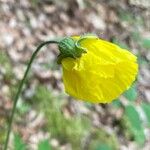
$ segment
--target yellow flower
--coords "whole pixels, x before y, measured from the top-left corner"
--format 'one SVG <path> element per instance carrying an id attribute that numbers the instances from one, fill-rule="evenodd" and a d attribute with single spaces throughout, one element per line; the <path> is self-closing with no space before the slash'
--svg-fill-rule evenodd
<path id="1" fill-rule="evenodd" d="M 87 53 L 83 53 L 81 57 L 75 58 L 67 57 L 62 59 L 61 63 L 63 70 L 63 80 L 66 92 L 70 95 L 78 99 L 90 102 L 97 103 L 108 103 L 116 98 L 122 93 L 129 88 L 133 81 L 134 81 L 138 71 L 138 65 L 136 61 L 137 58 L 133 54 L 126 50 L 121 48 L 115 44 L 105 41 L 94 36 L 89 35 L 84 38 L 79 42 L 81 47 L 87 50 Z M 76 43 L 82 37 L 71 37 Z"/>

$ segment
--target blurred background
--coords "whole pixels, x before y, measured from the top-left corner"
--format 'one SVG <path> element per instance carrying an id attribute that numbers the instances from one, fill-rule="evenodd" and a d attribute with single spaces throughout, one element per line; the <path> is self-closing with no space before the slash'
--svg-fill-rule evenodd
<path id="1" fill-rule="evenodd" d="M 13 104 L 13 100 L 17 90 L 19 82 L 22 78 L 28 62 L 35 48 L 43 41 L 56 37 L 75 35 L 86 33 L 96 33 L 99 37 L 110 41 L 119 45 L 124 48 L 131 50 L 138 58 L 139 68 L 139 74 L 136 80 L 130 89 L 112 103 L 105 105 L 96 105 L 89 103 L 77 101 L 65 94 L 62 79 L 62 75 L 61 66 L 56 64 L 56 58 L 58 54 L 58 50 L 56 45 L 44 47 L 37 57 L 33 64 L 19 100 L 11 132 L 9 147 L 10 150 L 139 150 L 150 150 L 150 0 L 0 0 L 0 150 L 2 149 L 5 139 L 9 118 Z"/>

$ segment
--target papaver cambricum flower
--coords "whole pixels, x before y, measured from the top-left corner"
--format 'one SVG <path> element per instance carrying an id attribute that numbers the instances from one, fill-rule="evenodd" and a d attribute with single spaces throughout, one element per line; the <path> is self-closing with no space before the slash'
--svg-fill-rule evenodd
<path id="1" fill-rule="evenodd" d="M 130 86 L 135 79 L 138 71 L 138 65 L 136 61 L 137 57 L 127 50 L 123 49 L 116 45 L 112 43 L 103 40 L 94 35 L 84 35 L 82 36 L 78 36 L 65 38 L 59 43 L 60 54 L 58 58 L 58 63 L 62 63 L 63 73 L 63 80 L 66 92 L 70 95 L 78 99 L 90 102 L 97 103 L 109 103 L 130 87 Z"/>

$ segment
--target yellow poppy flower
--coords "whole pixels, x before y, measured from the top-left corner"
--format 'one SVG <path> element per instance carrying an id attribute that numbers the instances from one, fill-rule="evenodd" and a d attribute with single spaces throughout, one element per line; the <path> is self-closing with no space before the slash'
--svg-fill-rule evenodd
<path id="1" fill-rule="evenodd" d="M 97 103 L 108 103 L 116 98 L 122 93 L 129 88 L 133 81 L 134 81 L 138 71 L 138 65 L 136 61 L 137 58 L 133 54 L 126 50 L 121 48 L 115 44 L 105 41 L 94 36 L 89 35 L 81 39 L 81 37 L 72 37 L 75 43 L 80 39 L 80 45 L 82 49 L 86 50 L 86 53 L 83 53 L 81 57 L 74 58 L 68 57 L 62 59 L 61 62 L 63 70 L 63 80 L 66 92 L 70 95 L 78 99 L 90 102 Z"/>

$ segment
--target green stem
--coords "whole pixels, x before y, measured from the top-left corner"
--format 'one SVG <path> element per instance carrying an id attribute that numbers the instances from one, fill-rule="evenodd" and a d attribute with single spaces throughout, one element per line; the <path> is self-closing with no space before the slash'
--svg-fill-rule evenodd
<path id="1" fill-rule="evenodd" d="M 15 97 L 13 106 L 12 111 L 10 118 L 9 124 L 8 125 L 8 129 L 5 143 L 4 148 L 4 150 L 7 150 L 9 139 L 10 134 L 11 130 L 12 123 L 13 121 L 14 115 L 16 108 L 17 102 L 23 86 L 26 79 L 28 73 L 31 67 L 31 65 L 33 61 L 40 49 L 44 46 L 48 44 L 55 43 L 59 43 L 59 39 L 55 39 L 57 40 L 52 40 L 41 43 L 37 48 L 34 53 L 33 53 L 28 65 L 22 80 L 21 81 L 17 92 Z"/>

